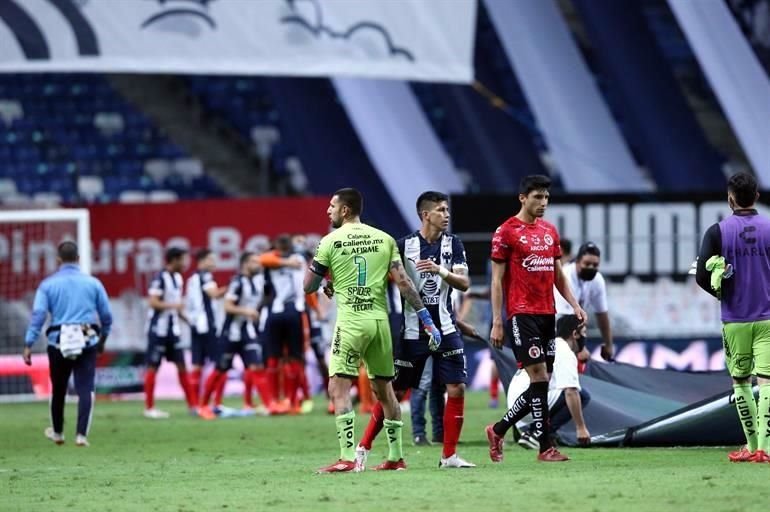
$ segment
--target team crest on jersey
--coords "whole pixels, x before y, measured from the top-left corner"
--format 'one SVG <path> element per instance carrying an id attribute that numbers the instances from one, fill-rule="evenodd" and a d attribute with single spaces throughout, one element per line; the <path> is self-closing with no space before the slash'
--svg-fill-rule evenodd
<path id="1" fill-rule="evenodd" d="M 544 237 L 544 241 L 546 245 L 551 246 L 553 245 L 554 241 L 550 234 L 546 234 Z"/>
<path id="2" fill-rule="evenodd" d="M 452 257 L 452 253 L 450 252 L 443 252 L 442 254 L 442 258 L 445 263 L 445 264 L 449 265 L 451 263 Z"/>
<path id="3" fill-rule="evenodd" d="M 528 350 L 528 354 L 532 359 L 536 359 L 540 357 L 541 353 L 540 347 L 536 346 L 531 346 Z"/>

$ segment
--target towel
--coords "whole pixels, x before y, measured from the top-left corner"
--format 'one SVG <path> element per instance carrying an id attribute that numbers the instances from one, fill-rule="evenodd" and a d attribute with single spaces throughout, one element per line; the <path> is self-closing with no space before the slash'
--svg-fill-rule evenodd
<path id="1" fill-rule="evenodd" d="M 62 354 L 65 358 L 74 359 L 80 355 L 81 355 L 86 345 L 86 339 L 83 327 L 79 324 L 63 324 L 60 329 L 59 338 L 59 348 Z"/>
<path id="2" fill-rule="evenodd" d="M 711 273 L 710 282 L 712 289 L 716 292 L 718 296 L 721 296 L 721 292 L 722 280 L 732 277 L 733 271 L 732 265 L 726 264 L 725 257 L 716 255 L 711 257 L 706 261 L 705 268 Z"/>

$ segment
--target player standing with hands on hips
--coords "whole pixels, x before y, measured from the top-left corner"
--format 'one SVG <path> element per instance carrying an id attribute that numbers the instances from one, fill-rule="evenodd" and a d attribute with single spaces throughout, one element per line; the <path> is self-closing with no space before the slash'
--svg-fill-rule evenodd
<path id="1" fill-rule="evenodd" d="M 512 325 L 513 350 L 518 363 L 529 375 L 531 384 L 499 422 L 486 428 L 491 460 L 499 463 L 503 457 L 503 440 L 506 432 L 530 411 L 533 419 L 531 435 L 540 445 L 538 461 L 557 462 L 570 460 L 550 445 L 548 433 L 549 415 L 547 402 L 550 374 L 552 373 L 555 354 L 555 323 L 554 286 L 570 305 L 579 321 L 585 323 L 586 314 L 573 296 L 562 270 L 560 241 L 556 227 L 543 219 L 549 200 L 551 181 L 546 175 L 532 175 L 524 178 L 519 188 L 520 211 L 496 229 L 492 242 L 492 267 L 491 296 L 493 319 L 490 340 L 498 348 L 502 347 L 504 337 L 502 313 L 504 290 L 506 311 Z"/>

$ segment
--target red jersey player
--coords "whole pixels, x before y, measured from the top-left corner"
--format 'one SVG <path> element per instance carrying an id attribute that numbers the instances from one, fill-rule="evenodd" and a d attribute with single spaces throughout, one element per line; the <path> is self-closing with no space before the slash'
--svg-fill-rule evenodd
<path id="1" fill-rule="evenodd" d="M 547 401 L 549 377 L 553 369 L 555 350 L 555 307 L 553 291 L 554 286 L 574 309 L 575 314 L 581 322 L 585 322 L 587 316 L 575 299 L 562 271 L 559 235 L 555 226 L 542 219 L 549 201 L 550 178 L 542 175 L 534 175 L 523 178 L 519 189 L 520 211 L 497 228 L 492 241 L 492 267 L 491 296 L 493 319 L 490 341 L 499 349 L 503 343 L 503 291 L 505 291 L 506 316 L 510 321 L 513 350 L 519 365 L 524 368 L 530 378 L 530 387 L 520 396 L 499 422 L 486 428 L 492 462 L 502 462 L 504 437 L 508 429 L 530 412 L 533 419 L 533 435 L 540 444 L 539 460 L 550 462 L 564 461 L 569 459 L 551 446 L 548 435 L 549 414 Z"/>

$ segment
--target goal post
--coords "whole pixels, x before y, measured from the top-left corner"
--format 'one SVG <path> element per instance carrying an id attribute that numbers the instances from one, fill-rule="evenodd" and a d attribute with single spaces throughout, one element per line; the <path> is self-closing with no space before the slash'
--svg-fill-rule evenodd
<path id="1" fill-rule="evenodd" d="M 90 212 L 86 209 L 67 209 L 60 208 L 56 209 L 18 210 L 6 211 L 0 210 L 0 225 L 16 224 L 51 223 L 76 223 L 75 241 L 79 250 L 81 270 L 85 273 L 91 274 L 91 267 L 92 253 L 90 227 Z M 58 240 L 57 244 L 64 240 Z"/>
<path id="2" fill-rule="evenodd" d="M 70 240 L 78 244 L 81 270 L 90 275 L 92 268 L 92 248 L 89 210 L 85 209 L 24 209 L 0 210 L 0 402 L 43 398 L 48 394 L 50 385 L 47 374 L 47 358 L 41 353 L 45 351 L 45 344 L 41 338 L 34 346 L 34 363 L 32 367 L 25 366 L 20 356 L 24 343 L 24 337 L 30 318 L 35 291 L 45 277 L 56 271 L 57 246 L 63 241 Z"/>

